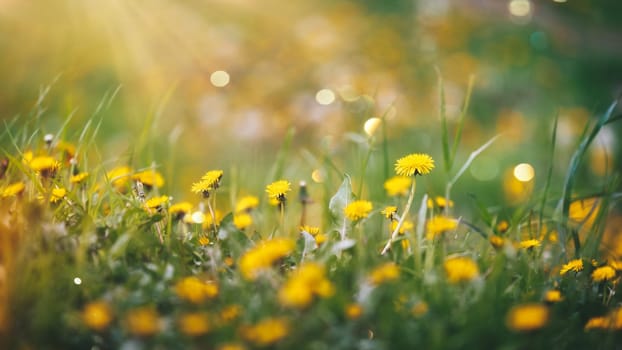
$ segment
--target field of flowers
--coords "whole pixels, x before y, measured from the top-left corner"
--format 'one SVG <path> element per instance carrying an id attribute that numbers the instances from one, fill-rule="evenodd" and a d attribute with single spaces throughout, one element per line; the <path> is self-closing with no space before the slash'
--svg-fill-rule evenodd
<path id="1" fill-rule="evenodd" d="M 621 145 L 622 33 L 622 1 L 449 0 L 184 0 L 0 0 L 0 349 L 125 349 L 380 349 L 622 349 L 622 218 Z"/>
<path id="2" fill-rule="evenodd" d="M 317 155 L 317 166 L 306 180 L 286 176 L 291 159 L 285 143 L 270 173 L 255 176 L 270 179 L 256 189 L 238 181 L 235 170 L 211 168 L 195 175 L 189 198 L 172 198 L 162 189 L 175 187 L 159 172 L 160 164 L 100 163 L 93 140 L 98 127 L 88 123 L 74 139 L 64 138 L 66 130 L 43 135 L 35 118 L 19 130 L 9 127 L 2 133 L 5 143 L 0 186 L 0 347 L 8 349 L 250 349 L 254 348 L 367 349 L 427 348 L 432 349 L 498 348 L 509 349 L 544 348 L 616 348 L 621 344 L 620 249 L 607 234 L 614 205 L 619 198 L 617 174 L 609 176 L 600 193 L 577 197 L 578 177 L 586 152 L 602 127 L 618 120 L 615 102 L 586 128 L 564 174 L 554 174 L 556 126 L 552 128 L 548 175 L 539 188 L 533 188 L 533 167 L 526 163 L 517 165 L 505 187 L 520 198 L 515 202 L 486 207 L 452 200 L 453 192 L 462 192 L 460 179 L 474 161 L 498 140 L 494 138 L 464 157 L 458 156 L 465 112 L 451 131 L 442 112 L 440 128 L 441 150 L 438 157 L 425 149 L 416 149 L 390 160 L 388 156 L 392 141 L 385 136 L 389 122 L 382 116 L 368 119 L 358 137 L 359 161 L 345 162 L 328 154 Z M 448 180 L 442 193 L 430 192 L 429 180 L 446 173 Z M 459 209 L 476 206 L 472 212 Z"/>

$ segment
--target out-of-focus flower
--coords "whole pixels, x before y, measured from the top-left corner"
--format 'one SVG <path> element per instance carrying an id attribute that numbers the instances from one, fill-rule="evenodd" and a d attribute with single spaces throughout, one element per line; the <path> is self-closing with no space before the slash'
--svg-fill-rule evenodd
<path id="1" fill-rule="evenodd" d="M 355 320 L 359 318 L 363 313 L 363 309 L 361 305 L 357 303 L 351 303 L 346 305 L 345 310 L 345 314 L 348 319 Z"/>
<path id="2" fill-rule="evenodd" d="M 283 318 L 267 318 L 254 325 L 242 327 L 240 331 L 243 338 L 252 343 L 258 346 L 267 346 L 273 344 L 282 339 L 288 334 L 290 329 L 289 322 Z"/>
<path id="3" fill-rule="evenodd" d="M 195 304 L 199 304 L 207 300 L 215 298 L 218 295 L 219 289 L 217 284 L 213 282 L 204 282 L 194 276 L 186 277 L 177 282 L 175 286 L 175 291 L 179 298 Z"/>
<path id="4" fill-rule="evenodd" d="M 449 258 L 444 262 L 444 268 L 447 279 L 450 283 L 454 283 L 467 282 L 472 280 L 479 275 L 479 270 L 477 264 L 471 259 L 467 257 L 455 257 Z"/>
<path id="5" fill-rule="evenodd" d="M 506 324 L 509 329 L 516 331 L 530 331 L 542 328 L 548 323 L 549 317 L 549 310 L 545 305 L 536 303 L 531 303 L 515 306 L 509 311 L 506 317 Z"/>
<path id="6" fill-rule="evenodd" d="M 3 198 L 13 197 L 18 195 L 22 193 L 25 189 L 25 185 L 22 181 L 14 183 L 8 185 L 0 190 L 0 196 Z"/>
<path id="7" fill-rule="evenodd" d="M 575 259 L 570 261 L 561 267 L 560 271 L 560 275 L 565 275 L 567 272 L 572 271 L 577 272 L 582 271 L 584 266 L 583 263 L 582 259 Z"/>
<path id="8" fill-rule="evenodd" d="M 291 275 L 280 290 L 278 295 L 279 301 L 283 306 L 297 308 L 306 308 L 312 301 L 314 296 L 325 297 L 331 296 L 334 292 L 334 287 L 330 281 L 326 278 L 324 267 L 318 264 L 312 262 L 308 262 L 303 264 L 296 270 Z"/>
<path id="9" fill-rule="evenodd" d="M 236 228 L 240 230 L 243 230 L 252 225 L 253 221 L 251 215 L 246 212 L 239 212 L 241 213 L 236 213 L 233 218 L 233 223 Z"/>
<path id="10" fill-rule="evenodd" d="M 132 171 L 132 169 L 127 166 L 120 166 L 114 168 L 105 174 L 107 179 L 118 192 L 124 192 L 127 188 L 130 178 Z"/>
<path id="11" fill-rule="evenodd" d="M 295 247 L 295 243 L 291 240 L 282 238 L 272 239 L 273 240 L 264 241 L 249 250 L 241 257 L 239 265 L 240 271 L 243 277 L 248 280 L 253 280 L 257 278 L 260 272 L 272 266 L 275 262 L 291 253 Z"/>
<path id="12" fill-rule="evenodd" d="M 596 282 L 600 282 L 612 280 L 616 276 L 616 272 L 615 269 L 610 266 L 606 265 L 601 267 L 597 268 L 593 271 L 591 276 L 593 281 Z"/>
<path id="13" fill-rule="evenodd" d="M 237 213 L 243 212 L 247 212 L 251 210 L 256 208 L 259 204 L 259 200 L 256 196 L 248 195 L 250 196 L 245 196 L 239 199 L 236 204 L 235 211 Z"/>
<path id="14" fill-rule="evenodd" d="M 411 186 L 413 180 L 411 177 L 401 176 L 395 176 L 385 181 L 384 186 L 388 196 L 397 196 L 399 195 L 404 196 L 408 195 L 409 190 Z"/>
<path id="15" fill-rule="evenodd" d="M 448 217 L 442 216 L 435 216 L 427 220 L 426 225 L 426 239 L 431 240 L 438 236 L 447 231 L 455 230 L 457 228 L 458 224 L 456 220 Z"/>
<path id="16" fill-rule="evenodd" d="M 160 331 L 161 327 L 159 315 L 155 309 L 151 307 L 144 307 L 131 310 L 126 314 L 125 321 L 127 329 L 131 334 L 144 337 L 154 335 Z"/>
<path id="17" fill-rule="evenodd" d="M 164 180 L 161 174 L 154 170 L 145 170 L 132 175 L 132 179 L 136 181 L 140 181 L 144 185 L 148 187 L 154 187 L 161 188 L 164 184 Z"/>
<path id="18" fill-rule="evenodd" d="M 541 246 L 541 241 L 537 239 L 527 239 L 529 240 L 524 240 L 519 243 L 519 247 L 523 249 L 528 249 L 537 247 Z"/>
<path id="19" fill-rule="evenodd" d="M 372 270 L 368 278 L 369 282 L 374 285 L 379 285 L 391 281 L 396 280 L 399 276 L 400 273 L 399 268 L 394 262 L 389 262 L 379 266 Z"/>
<path id="20" fill-rule="evenodd" d="M 111 322 L 113 318 L 112 311 L 110 307 L 106 302 L 102 301 L 97 301 L 86 304 L 82 312 L 82 319 L 85 325 L 90 328 L 97 331 L 101 331 L 107 328 Z"/>

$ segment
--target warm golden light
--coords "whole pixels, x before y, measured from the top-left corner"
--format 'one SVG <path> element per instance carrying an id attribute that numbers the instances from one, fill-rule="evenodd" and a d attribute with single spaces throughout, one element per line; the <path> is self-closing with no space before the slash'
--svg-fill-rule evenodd
<path id="1" fill-rule="evenodd" d="M 529 164 L 525 163 L 522 163 L 517 165 L 514 169 L 513 174 L 516 179 L 522 182 L 528 182 L 532 180 L 535 175 L 535 171 L 533 167 Z"/>
<path id="2" fill-rule="evenodd" d="M 367 120 L 364 125 L 364 130 L 367 135 L 371 137 L 375 133 L 377 129 L 381 124 L 381 119 L 379 118 L 374 117 Z"/>
<path id="3" fill-rule="evenodd" d="M 223 87 L 229 84 L 230 80 L 230 78 L 229 74 L 225 71 L 220 70 L 212 73 L 210 77 L 210 82 L 216 87 Z"/>
<path id="4" fill-rule="evenodd" d="M 322 105 L 328 105 L 334 102 L 335 100 L 335 95 L 333 91 L 329 89 L 322 89 L 317 92 L 315 98 L 318 103 Z"/>
<path id="5" fill-rule="evenodd" d="M 510 13 L 514 16 L 520 17 L 524 17 L 530 15 L 531 13 L 531 2 L 528 0 L 511 0 L 508 5 L 508 9 Z"/>
<path id="6" fill-rule="evenodd" d="M 322 183 L 324 180 L 324 175 L 321 169 L 314 169 L 311 175 L 312 180 L 317 183 Z"/>

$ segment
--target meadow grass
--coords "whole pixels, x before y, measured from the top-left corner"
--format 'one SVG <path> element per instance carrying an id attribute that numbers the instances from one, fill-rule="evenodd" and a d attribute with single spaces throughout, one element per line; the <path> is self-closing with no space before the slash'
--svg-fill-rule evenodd
<path id="1" fill-rule="evenodd" d="M 381 115 L 365 133 L 355 135 L 358 159 L 352 171 L 328 153 L 302 152 L 302 157 L 316 166 L 312 182 L 300 183 L 287 175 L 297 153 L 292 152 L 293 131 L 289 132 L 262 189 L 238 182 L 240 169 L 206 169 L 191 187 L 195 197 L 173 200 L 162 192 L 167 179 L 160 173 L 155 153 L 150 164 L 139 164 L 135 156 L 117 163 L 103 162 L 94 141 L 101 121 L 96 112 L 74 141 L 65 137 L 70 119 L 50 137 L 37 126 L 44 110 L 38 107 L 25 123 L 8 122 L 3 133 L 3 164 L 0 185 L 0 344 L 1 348 L 98 349 L 243 349 L 262 348 L 349 349 L 588 348 L 610 349 L 620 345 L 622 324 L 619 281 L 622 262 L 601 246 L 608 215 L 619 196 L 617 174 L 612 174 L 598 195 L 575 197 L 576 177 L 586 151 L 602 127 L 614 121 L 615 103 L 584 132 L 565 176 L 561 195 L 551 189 L 557 127 L 553 131 L 545 185 L 515 208 L 509 219 L 482 205 L 473 219 L 455 215 L 460 207 L 472 204 L 451 201 L 452 190 L 473 161 L 497 139 L 493 138 L 461 160 L 458 154 L 472 81 L 452 139 L 448 127 L 440 81 L 442 167 L 423 150 L 417 148 L 397 159 L 389 159 L 386 117 Z M 425 193 L 423 183 L 440 172 L 448 179 L 443 197 Z M 148 151 L 149 127 L 145 127 L 134 154 Z M 116 91 L 106 95 L 97 111 L 108 106 Z M 380 161 L 370 162 L 373 153 Z"/>

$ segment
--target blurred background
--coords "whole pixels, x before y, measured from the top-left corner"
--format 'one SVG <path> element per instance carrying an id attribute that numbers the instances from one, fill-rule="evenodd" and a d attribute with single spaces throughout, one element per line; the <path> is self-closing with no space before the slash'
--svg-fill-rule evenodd
<path id="1" fill-rule="evenodd" d="M 476 192 L 485 204 L 497 203 L 503 197 L 519 196 L 525 188 L 511 189 L 506 178 L 519 162 L 534 166 L 536 186 L 542 183 L 546 172 L 554 117 L 559 116 L 555 163 L 556 175 L 561 177 L 585 124 L 599 116 L 622 91 L 622 1 L 530 0 L 389 0 L 263 1 L 239 0 L 181 1 L 159 0 L 0 0 L 0 118 L 26 120 L 38 102 L 45 108 L 41 120 L 45 132 L 55 132 L 71 114 L 66 139 L 75 142 L 86 122 L 95 115 L 103 121 L 97 137 L 98 153 L 107 168 L 127 162 L 138 168 L 156 162 L 168 180 L 167 193 L 188 196 L 189 185 L 210 168 L 238 169 L 237 178 L 249 188 L 260 189 L 270 179 L 268 173 L 289 130 L 294 130 L 285 177 L 310 181 L 321 155 L 336 156 L 339 168 L 352 173 L 356 184 L 363 145 L 353 133 L 363 134 L 363 123 L 370 117 L 386 115 L 390 160 L 414 152 L 430 152 L 439 162 L 439 174 L 426 185 L 432 193 L 441 194 L 449 176 L 440 172 L 441 153 L 438 77 L 442 75 L 450 130 L 454 129 L 472 75 L 475 83 L 457 163 L 459 167 L 469 153 L 497 134 L 503 134 L 473 165 L 455 189 L 457 198 Z M 603 130 L 586 159 L 581 190 L 587 194 L 601 190 L 606 174 L 619 166 L 619 127 L 612 123 Z M 373 153 L 368 176 L 384 179 L 380 170 L 381 154 Z M 151 134 L 147 141 L 140 137 L 146 129 Z M 367 189 L 372 197 L 383 189 Z"/>

